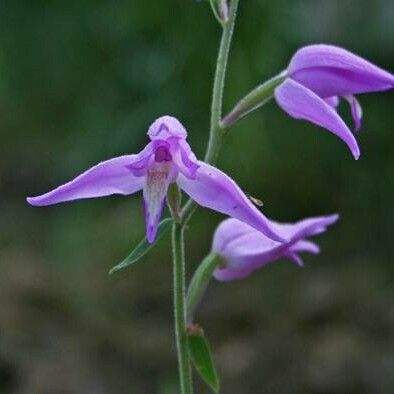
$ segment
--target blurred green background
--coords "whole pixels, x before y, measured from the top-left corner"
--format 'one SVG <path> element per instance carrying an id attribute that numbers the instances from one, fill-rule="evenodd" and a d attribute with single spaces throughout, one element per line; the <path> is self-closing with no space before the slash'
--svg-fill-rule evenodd
<path id="1" fill-rule="evenodd" d="M 206 1 L 180 0 L 145 1 L 41 0 L 1 0 L 0 7 L 0 393 L 161 393 L 177 393 L 177 373 L 172 325 L 171 270 L 169 239 L 163 240 L 138 266 L 110 277 L 107 270 L 125 257 L 144 234 L 141 195 L 88 200 L 39 209 L 26 206 L 25 196 L 40 194 L 70 179 L 96 162 L 118 155 L 140 151 L 147 141 L 146 132 L 151 121 L 163 114 L 173 114 L 188 127 L 190 144 L 201 158 L 207 141 L 211 87 L 220 32 Z M 363 155 L 356 163 L 343 143 L 332 135 L 312 125 L 291 119 L 272 102 L 239 123 L 226 140 L 218 166 L 233 176 L 246 191 L 264 201 L 264 213 L 277 220 L 293 221 L 306 216 L 340 212 L 340 222 L 317 240 L 323 251 L 320 256 L 306 256 L 303 270 L 285 261 L 271 266 L 248 279 L 228 284 L 212 283 L 199 310 L 197 320 L 205 328 L 214 349 L 224 393 L 392 393 L 394 389 L 394 248 L 393 243 L 394 219 L 394 93 L 390 92 L 360 97 L 366 118 L 359 139 Z M 225 111 L 229 109 L 244 93 L 284 68 L 297 47 L 321 41 L 343 46 L 389 70 L 394 71 L 394 2 L 390 0 L 276 0 L 241 0 L 225 93 Z M 209 249 L 212 231 L 223 216 L 201 209 L 191 222 L 187 235 L 187 266 L 189 275 Z M 196 377 L 196 393 L 210 392 Z M 341 105 L 340 111 L 349 123 L 348 107 Z"/>

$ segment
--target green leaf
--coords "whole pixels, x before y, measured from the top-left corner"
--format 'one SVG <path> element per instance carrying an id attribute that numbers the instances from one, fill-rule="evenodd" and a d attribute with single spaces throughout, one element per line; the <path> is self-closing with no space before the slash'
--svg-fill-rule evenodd
<path id="1" fill-rule="evenodd" d="M 220 385 L 219 380 L 212 356 L 210 346 L 207 339 L 203 333 L 202 329 L 193 327 L 189 332 L 188 337 L 188 343 L 189 353 L 193 364 L 201 377 L 211 388 L 215 393 L 219 393 Z"/>
<path id="2" fill-rule="evenodd" d="M 157 235 L 155 240 L 152 244 L 147 241 L 146 237 L 140 242 L 130 254 L 129 256 L 125 258 L 122 262 L 112 268 L 109 272 L 110 275 L 117 271 L 124 269 L 140 260 L 162 237 L 171 227 L 173 221 L 172 218 L 167 218 L 160 222 L 158 228 Z"/>

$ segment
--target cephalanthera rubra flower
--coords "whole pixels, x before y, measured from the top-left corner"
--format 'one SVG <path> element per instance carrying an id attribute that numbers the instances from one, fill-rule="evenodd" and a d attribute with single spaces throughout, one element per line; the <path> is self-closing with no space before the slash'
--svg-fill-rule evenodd
<path id="1" fill-rule="evenodd" d="M 30 197 L 26 199 L 33 206 L 44 206 L 79 199 L 107 196 L 113 194 L 129 195 L 142 190 L 144 199 L 147 238 L 150 243 L 154 241 L 169 185 L 175 183 L 200 205 L 212 209 L 243 221 L 276 241 L 283 241 L 282 237 L 278 235 L 268 219 L 259 211 L 231 178 L 218 169 L 204 162 L 197 160 L 186 140 L 187 134 L 186 130 L 176 118 L 168 116 L 164 116 L 157 119 L 149 128 L 148 135 L 151 140 L 139 154 L 121 156 L 100 163 L 86 171 L 71 181 L 45 194 L 35 197 Z"/>
<path id="2" fill-rule="evenodd" d="M 276 88 L 274 94 L 278 105 L 292 117 L 306 120 L 325 128 L 335 134 L 345 142 L 351 151 L 355 159 L 359 159 L 360 151 L 356 139 L 348 127 L 338 114 L 336 108 L 339 102 L 339 98 L 343 98 L 349 102 L 354 123 L 354 128 L 356 132 L 361 128 L 362 109 L 355 96 L 357 94 L 382 91 L 394 88 L 394 75 L 382 69 L 362 58 L 342 48 L 330 45 L 317 44 L 304 47 L 298 50 L 292 58 L 286 71 L 287 76 L 283 83 Z"/>
<path id="3" fill-rule="evenodd" d="M 300 252 L 319 253 L 319 247 L 307 238 L 324 232 L 327 228 L 338 220 L 338 215 L 334 215 L 315 217 L 302 220 L 292 224 L 284 224 L 275 222 L 271 222 L 272 227 L 288 241 L 283 243 L 277 242 L 267 237 L 262 233 L 244 223 L 232 218 L 224 220 L 218 227 L 215 232 L 213 239 L 212 252 L 219 256 L 222 263 L 214 272 L 213 274 L 216 279 L 222 281 L 230 281 L 244 278 L 268 264 L 283 258 L 288 258 L 300 266 L 304 265 L 299 255 Z"/>

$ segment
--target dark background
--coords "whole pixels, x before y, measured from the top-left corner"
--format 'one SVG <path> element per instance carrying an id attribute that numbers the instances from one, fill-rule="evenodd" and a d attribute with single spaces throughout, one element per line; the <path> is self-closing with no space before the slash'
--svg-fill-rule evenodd
<path id="1" fill-rule="evenodd" d="M 24 196 L 40 194 L 70 179 L 97 162 L 118 155 L 137 152 L 147 143 L 146 131 L 150 123 L 161 114 L 174 114 L 187 126 L 192 149 L 202 158 L 207 140 L 212 79 L 220 32 L 206 1 L 178 0 L 145 1 L 1 0 L 0 5 L 0 393 L 177 393 L 177 371 L 172 327 L 171 266 L 168 236 L 138 266 L 110 277 L 107 270 L 125 257 L 144 234 L 141 195 L 81 201 L 40 209 L 27 206 Z M 362 154 L 356 163 L 344 144 L 332 135 L 312 125 L 289 118 L 273 102 L 240 122 L 226 140 L 218 166 L 232 175 L 245 190 L 264 201 L 264 213 L 277 220 L 292 221 L 308 216 L 340 212 L 340 222 L 317 240 L 323 250 L 320 256 L 306 256 L 303 270 L 287 262 L 275 264 L 245 280 L 228 284 L 212 283 L 199 310 L 197 320 L 203 325 L 214 349 L 224 393 L 391 393 L 394 389 L 394 268 L 393 264 L 394 196 L 394 93 L 390 92 L 359 97 L 366 117 L 359 138 Z M 389 70 L 394 70 L 394 2 L 390 0 L 320 0 L 288 1 L 241 0 L 225 93 L 225 111 L 254 86 L 283 69 L 298 46 L 322 41 L 343 46 Z M 187 266 L 189 275 L 209 249 L 212 233 L 222 216 L 200 208 L 187 231 Z M 196 377 L 197 393 L 210 392 Z M 349 123 L 348 107 L 342 104 L 340 111 Z"/>

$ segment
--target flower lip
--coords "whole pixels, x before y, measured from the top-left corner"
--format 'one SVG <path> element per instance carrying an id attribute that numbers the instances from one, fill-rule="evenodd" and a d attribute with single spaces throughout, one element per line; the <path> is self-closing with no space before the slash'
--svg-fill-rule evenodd
<path id="1" fill-rule="evenodd" d="M 169 137 L 176 137 L 186 139 L 187 135 L 187 132 L 183 125 L 175 118 L 171 116 L 166 115 L 157 119 L 153 122 L 149 128 L 148 135 L 152 141 L 159 138 L 161 139 L 165 139 Z"/>

